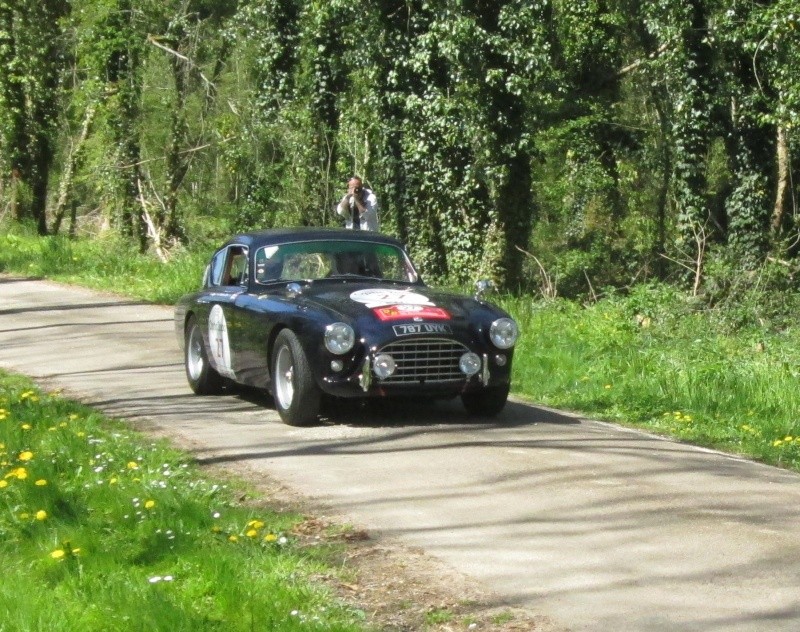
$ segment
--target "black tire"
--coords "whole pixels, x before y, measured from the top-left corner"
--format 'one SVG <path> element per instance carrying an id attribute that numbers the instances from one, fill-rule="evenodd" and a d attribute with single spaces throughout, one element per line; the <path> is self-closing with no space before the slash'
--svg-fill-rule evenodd
<path id="1" fill-rule="evenodd" d="M 292 426 L 307 426 L 317 422 L 321 404 L 321 392 L 314 380 L 309 363 L 297 337 L 291 330 L 285 329 L 277 335 L 272 354 L 271 363 L 272 391 L 276 408 L 283 422 Z"/>
<path id="2" fill-rule="evenodd" d="M 220 374 L 210 365 L 201 330 L 197 323 L 196 319 L 193 315 L 187 322 L 185 330 L 185 342 L 184 349 L 185 369 L 188 382 L 193 392 L 199 395 L 213 395 L 220 394 L 223 390 L 224 380 Z"/>
<path id="3" fill-rule="evenodd" d="M 500 413 L 503 409 L 506 403 L 509 392 L 509 385 L 504 385 L 487 388 L 482 390 L 465 393 L 461 395 L 462 402 L 468 413 L 473 416 L 493 417 Z"/>

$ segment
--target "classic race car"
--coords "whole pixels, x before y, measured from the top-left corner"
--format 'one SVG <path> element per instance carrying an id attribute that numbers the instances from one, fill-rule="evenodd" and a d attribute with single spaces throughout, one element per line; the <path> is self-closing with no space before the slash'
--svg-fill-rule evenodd
<path id="1" fill-rule="evenodd" d="M 479 293 L 473 298 L 433 290 L 424 284 L 400 242 L 379 233 L 339 229 L 284 229 L 243 233 L 232 238 L 214 253 L 205 272 L 201 290 L 181 298 L 175 309 L 176 334 L 184 353 L 186 374 L 190 386 L 196 394 L 220 393 L 228 381 L 270 390 L 282 420 L 289 425 L 307 425 L 317 421 L 323 394 L 343 398 L 404 397 L 446 398 L 460 396 L 469 414 L 492 416 L 503 410 L 509 391 L 512 359 L 519 328 L 508 314 L 484 300 Z"/>

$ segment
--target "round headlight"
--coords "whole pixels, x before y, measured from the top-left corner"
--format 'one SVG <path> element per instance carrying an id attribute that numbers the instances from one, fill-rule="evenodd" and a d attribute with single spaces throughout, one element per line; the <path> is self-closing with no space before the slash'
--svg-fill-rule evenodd
<path id="1" fill-rule="evenodd" d="M 497 348 L 506 349 L 513 347 L 518 337 L 519 332 L 515 321 L 509 318 L 500 318 L 492 323 L 489 333 L 491 341 Z"/>
<path id="2" fill-rule="evenodd" d="M 396 369 L 396 363 L 392 356 L 388 354 L 380 354 L 374 358 L 373 365 L 373 371 L 379 379 L 386 379 L 394 373 Z"/>
<path id="3" fill-rule="evenodd" d="M 347 323 L 338 322 L 327 326 L 325 330 L 324 339 L 326 348 L 332 353 L 337 355 L 341 355 L 348 352 L 353 348 L 355 341 L 355 337 L 354 330 Z"/>
<path id="4" fill-rule="evenodd" d="M 468 376 L 474 375 L 481 369 L 481 359 L 475 352 L 467 352 L 462 355 L 459 361 L 459 367 L 462 372 Z"/>

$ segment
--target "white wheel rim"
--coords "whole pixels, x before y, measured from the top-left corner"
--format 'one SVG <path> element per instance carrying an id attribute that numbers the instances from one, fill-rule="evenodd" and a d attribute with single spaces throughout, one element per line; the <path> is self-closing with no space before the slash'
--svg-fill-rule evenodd
<path id="1" fill-rule="evenodd" d="M 202 338 L 197 327 L 193 327 L 190 333 L 190 337 L 187 347 L 187 369 L 192 380 L 198 380 L 202 373 L 204 366 L 202 343 Z"/>
<path id="2" fill-rule="evenodd" d="M 294 395 L 293 377 L 294 369 L 291 353 L 288 347 L 282 346 L 278 353 L 275 364 L 275 394 L 281 409 L 286 410 L 291 406 Z"/>

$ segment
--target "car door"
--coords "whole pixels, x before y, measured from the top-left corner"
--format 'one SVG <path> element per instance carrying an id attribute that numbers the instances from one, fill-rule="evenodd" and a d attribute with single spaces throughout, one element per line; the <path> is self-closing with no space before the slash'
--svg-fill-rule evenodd
<path id="1" fill-rule="evenodd" d="M 234 244 L 225 247 L 216 253 L 211 261 L 208 274 L 206 299 L 208 303 L 207 330 L 208 350 L 216 369 L 221 375 L 238 381 L 237 372 L 237 356 L 242 343 L 234 305 L 238 296 L 246 291 L 248 276 L 248 247 L 240 244 Z"/>

